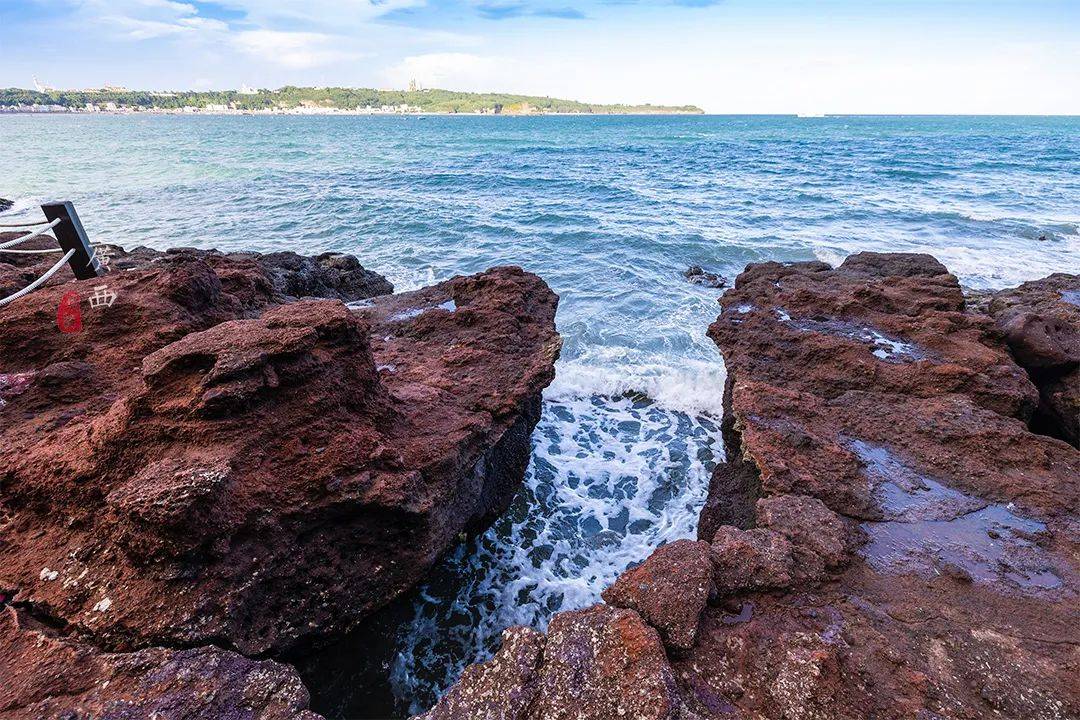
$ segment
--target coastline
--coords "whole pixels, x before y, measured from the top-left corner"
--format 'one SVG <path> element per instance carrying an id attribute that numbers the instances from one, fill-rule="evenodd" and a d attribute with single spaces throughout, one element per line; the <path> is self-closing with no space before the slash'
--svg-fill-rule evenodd
<path id="1" fill-rule="evenodd" d="M 91 111 L 73 108 L 41 109 L 0 107 L 0 115 L 52 115 L 165 116 L 338 116 L 346 117 L 375 116 L 451 117 L 458 116 L 511 117 L 567 116 L 572 117 L 597 116 L 618 117 L 635 117 L 704 116 L 705 112 L 671 111 L 645 112 L 524 112 L 505 111 L 498 113 L 480 111 L 470 112 L 458 112 L 418 110 L 403 111 L 375 109 L 369 110 L 358 110 L 302 108 L 262 110 L 208 110 L 202 109 L 180 110 L 165 109 L 95 110 Z"/>

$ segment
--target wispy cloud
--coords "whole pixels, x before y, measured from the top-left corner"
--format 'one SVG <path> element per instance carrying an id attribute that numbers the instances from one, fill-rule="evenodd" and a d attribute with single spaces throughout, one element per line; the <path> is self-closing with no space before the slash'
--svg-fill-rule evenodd
<path id="1" fill-rule="evenodd" d="M 321 33 L 275 31 L 269 30 L 252 30 L 239 32 L 232 36 L 232 40 L 240 50 L 262 61 L 294 69 L 308 69 L 361 58 L 364 53 L 342 49 L 350 45 L 347 38 Z"/>
<path id="2" fill-rule="evenodd" d="M 524 17 L 537 17 L 563 19 L 583 19 L 587 17 L 583 11 L 570 7 L 536 7 L 524 2 L 479 2 L 474 5 L 476 12 L 484 18 L 494 20 L 503 20 Z"/>

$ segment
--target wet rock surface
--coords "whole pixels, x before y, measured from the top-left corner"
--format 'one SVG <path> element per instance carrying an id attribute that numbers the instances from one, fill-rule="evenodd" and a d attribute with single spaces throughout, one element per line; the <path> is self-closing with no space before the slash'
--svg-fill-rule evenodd
<path id="1" fill-rule="evenodd" d="M 720 301 L 722 312 L 709 331 L 724 355 L 728 371 L 723 429 L 729 459 L 718 466 L 701 519 L 698 545 L 707 542 L 715 596 L 702 605 L 690 591 L 680 598 L 663 579 L 684 577 L 682 554 L 663 547 L 604 594 L 607 601 L 636 607 L 642 620 L 660 631 L 671 618 L 694 615 L 696 631 L 690 643 L 668 644 L 664 654 L 677 682 L 670 705 L 684 718 L 1071 718 L 1080 715 L 1078 602 L 1080 453 L 1063 441 L 1032 432 L 1028 425 L 1039 404 L 1039 391 L 1014 359 L 1016 340 L 1007 341 L 1000 320 L 966 307 L 958 282 L 929 256 L 862 253 L 834 269 L 823 263 L 750 265 Z M 575 623 L 564 612 L 551 622 L 562 634 Z M 568 696 L 557 709 L 571 716 L 576 706 Z"/>
<path id="2" fill-rule="evenodd" d="M 727 279 L 717 273 L 710 272 L 699 266 L 695 265 L 688 268 L 683 274 L 688 281 L 694 284 L 712 288 L 722 288 L 728 285 Z"/>
<path id="3" fill-rule="evenodd" d="M 263 720 L 320 720 L 320 716 L 308 710 L 308 693 L 292 668 L 267 660 L 257 661 L 212 646 L 181 650 L 153 648 L 131 653 L 108 654 L 60 636 L 9 607 L 0 609 L 0 679 L 0 720 L 67 720 L 97 718 L 121 720 L 151 718 L 259 718 Z"/>
<path id="4" fill-rule="evenodd" d="M 461 534 L 481 531 L 506 508 L 523 478 L 543 388 L 550 382 L 561 342 L 553 326 L 557 297 L 541 280 L 517 268 L 498 268 L 403 295 L 358 298 L 357 264 L 320 256 L 295 266 L 292 258 L 180 250 L 166 253 L 139 250 L 115 258 L 106 278 L 46 285 L 0 313 L 0 435 L 6 452 L 0 458 L 0 590 L 14 607 L 62 633 L 66 641 L 121 655 L 144 647 L 199 648 L 212 644 L 250 656 L 295 657 L 345 633 L 415 584 Z M 85 298 L 102 282 L 117 296 L 112 306 L 91 307 L 83 300 L 81 331 L 65 335 L 57 330 L 57 307 L 66 292 Z M 313 289 L 336 299 L 292 299 Z M 165 683 L 146 692 L 170 691 L 168 670 L 160 670 Z"/>

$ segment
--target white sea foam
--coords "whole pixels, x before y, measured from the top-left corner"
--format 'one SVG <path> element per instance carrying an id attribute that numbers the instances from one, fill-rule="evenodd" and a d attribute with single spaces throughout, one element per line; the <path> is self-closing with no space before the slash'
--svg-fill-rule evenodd
<path id="1" fill-rule="evenodd" d="M 721 455 L 718 422 L 724 377 L 722 364 L 687 361 L 675 369 L 654 365 L 606 369 L 574 361 L 561 364 L 556 380 L 546 394 L 543 415 L 533 438 L 533 457 L 523 489 L 509 511 L 483 536 L 459 548 L 437 571 L 414 608 L 414 620 L 400 640 L 400 652 L 391 674 L 395 694 L 417 712 L 427 707 L 467 664 L 490 657 L 502 630 L 517 623 L 543 629 L 553 613 L 590 606 L 624 569 L 648 556 L 655 547 L 679 538 L 693 537 L 713 465 Z"/>
<path id="2" fill-rule="evenodd" d="M 669 411 L 712 414 L 718 417 L 722 414 L 723 391 L 726 374 L 722 359 L 717 352 L 717 359 L 710 361 L 683 358 L 675 365 L 656 362 L 630 366 L 618 363 L 607 366 L 599 365 L 592 361 L 569 361 L 561 363 L 555 379 L 545 393 L 545 398 L 551 400 L 571 400 L 599 396 L 616 398 L 640 393 Z"/>

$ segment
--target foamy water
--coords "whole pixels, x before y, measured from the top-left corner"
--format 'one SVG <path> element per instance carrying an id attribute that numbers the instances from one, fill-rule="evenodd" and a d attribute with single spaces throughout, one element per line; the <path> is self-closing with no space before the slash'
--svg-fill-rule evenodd
<path id="1" fill-rule="evenodd" d="M 544 628 L 553 613 L 594 603 L 619 572 L 663 542 L 693 535 L 713 463 L 722 456 L 718 427 L 724 380 L 723 360 L 704 332 L 717 313 L 719 291 L 688 284 L 681 274 L 691 264 L 733 277 L 750 261 L 819 259 L 835 264 L 856 250 L 932 252 L 970 287 L 1002 287 L 1058 271 L 1080 272 L 1080 118 L 825 118 L 809 121 L 781 117 L 565 118 L 161 117 L 0 117 L 1 195 L 17 202 L 2 218 L 27 214 L 43 199 L 71 198 L 94 238 L 130 246 L 352 252 L 404 291 L 499 264 L 519 264 L 543 277 L 561 297 L 557 323 L 565 342 L 555 381 L 547 391 L 526 484 L 508 513 L 485 534 L 454 551 L 421 589 L 391 672 L 400 711 L 425 708 L 466 664 L 487 658 L 504 627 L 518 623 Z M 883 337 L 881 352 L 896 350 Z"/>

